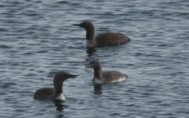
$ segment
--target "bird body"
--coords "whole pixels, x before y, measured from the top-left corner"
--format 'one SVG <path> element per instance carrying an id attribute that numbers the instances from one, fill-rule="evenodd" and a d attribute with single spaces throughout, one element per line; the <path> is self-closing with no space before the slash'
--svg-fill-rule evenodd
<path id="1" fill-rule="evenodd" d="M 69 78 L 72 78 L 77 76 L 78 75 L 73 75 L 64 71 L 60 71 L 58 72 L 57 72 L 55 76 L 53 81 L 54 87 L 55 88 L 41 88 L 37 90 L 34 94 L 34 99 L 41 100 L 58 100 L 62 101 L 66 100 L 66 98 L 63 92 L 63 82 Z"/>
<path id="2" fill-rule="evenodd" d="M 90 66 L 94 69 L 94 73 L 93 82 L 95 84 L 101 84 L 110 83 L 114 83 L 121 82 L 127 79 L 128 77 L 127 75 L 122 73 L 118 71 L 102 71 L 102 68 L 100 62 L 98 60 L 94 60 L 90 62 Z"/>
<path id="3" fill-rule="evenodd" d="M 120 45 L 128 43 L 130 40 L 130 38 L 129 38 L 125 35 L 121 33 L 116 33 L 112 32 L 102 33 L 98 35 L 95 35 L 95 28 L 92 22 L 88 20 L 85 20 L 79 24 L 73 24 L 73 25 L 79 26 L 85 29 L 86 31 L 86 47 L 89 48 L 103 47 L 112 46 Z"/>

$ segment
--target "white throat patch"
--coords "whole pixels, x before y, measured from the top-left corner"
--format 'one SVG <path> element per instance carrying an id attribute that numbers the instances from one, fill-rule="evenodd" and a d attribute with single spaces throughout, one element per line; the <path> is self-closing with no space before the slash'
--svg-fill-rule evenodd
<path id="1" fill-rule="evenodd" d="M 94 78 L 93 80 L 94 84 L 103 84 L 103 83 L 100 79 Z"/>
<path id="2" fill-rule="evenodd" d="M 61 100 L 62 101 L 66 100 L 66 98 L 64 94 L 62 92 L 60 95 L 56 97 L 57 100 Z"/>
<path id="3" fill-rule="evenodd" d="M 91 40 L 86 40 L 86 47 L 90 47 L 90 48 L 94 47 L 95 43 L 93 39 Z"/>

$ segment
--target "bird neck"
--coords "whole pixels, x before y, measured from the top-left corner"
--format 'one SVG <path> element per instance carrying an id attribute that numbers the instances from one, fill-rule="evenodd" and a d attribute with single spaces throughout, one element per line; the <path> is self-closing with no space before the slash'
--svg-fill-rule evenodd
<path id="1" fill-rule="evenodd" d="M 53 83 L 54 84 L 55 96 L 57 96 L 63 93 L 63 80 L 59 78 L 56 78 L 55 76 Z"/>
<path id="2" fill-rule="evenodd" d="M 58 95 L 64 92 L 63 91 L 62 87 L 63 89 L 62 85 L 64 84 L 60 83 L 57 83 L 59 84 L 54 84 L 55 92 L 56 95 Z"/>
<path id="3" fill-rule="evenodd" d="M 64 94 L 63 91 L 63 83 L 61 81 L 61 83 L 57 85 L 58 84 L 54 85 L 55 91 L 55 99 L 57 100 L 64 101 L 66 99 Z"/>
<path id="4" fill-rule="evenodd" d="M 86 32 L 86 39 L 89 40 L 94 40 L 95 38 L 95 29 L 93 28 L 89 28 L 91 29 L 87 29 Z"/>
<path id="5" fill-rule="evenodd" d="M 94 47 L 95 43 L 96 45 L 95 36 L 95 30 L 94 26 L 90 26 L 92 27 L 86 29 L 86 35 L 87 45 L 86 43 L 87 47 Z"/>
<path id="6" fill-rule="evenodd" d="M 101 65 L 98 65 L 100 66 L 94 67 L 94 78 L 97 78 L 102 79 L 103 78 L 102 75 L 102 70 Z"/>
<path id="7" fill-rule="evenodd" d="M 96 43 L 95 36 L 95 28 L 92 24 L 90 27 L 85 28 L 86 32 L 86 38 L 87 42 L 86 47 L 92 48 L 95 47 Z"/>

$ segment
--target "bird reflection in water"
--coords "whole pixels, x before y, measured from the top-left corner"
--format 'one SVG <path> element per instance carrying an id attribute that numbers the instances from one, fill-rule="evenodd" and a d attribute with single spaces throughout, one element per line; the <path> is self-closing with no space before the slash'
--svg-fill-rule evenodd
<path id="1" fill-rule="evenodd" d="M 57 113 L 56 114 L 56 118 L 64 118 L 64 116 L 63 111 L 65 107 L 66 109 L 66 105 L 64 105 L 64 101 L 56 100 L 54 102 L 56 109 Z"/>
<path id="2" fill-rule="evenodd" d="M 87 48 L 86 51 L 89 56 L 91 56 L 95 51 L 96 53 L 96 49 L 94 48 Z"/>
<path id="3" fill-rule="evenodd" d="M 102 89 L 101 84 L 94 84 L 94 94 L 102 94 Z"/>
<path id="4" fill-rule="evenodd" d="M 55 100 L 54 103 L 57 111 L 63 111 L 64 107 L 67 107 L 64 105 L 64 101 L 59 100 Z"/>

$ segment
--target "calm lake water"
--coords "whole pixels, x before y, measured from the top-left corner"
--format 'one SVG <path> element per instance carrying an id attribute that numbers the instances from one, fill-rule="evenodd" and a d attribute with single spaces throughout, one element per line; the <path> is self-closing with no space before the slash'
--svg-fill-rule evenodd
<path id="1" fill-rule="evenodd" d="M 3 118 L 189 118 L 189 0 L 121 0 L 81 0 L 16 0 L 1 0 L 0 3 L 0 97 L 0 117 Z M 85 19 L 93 20 L 96 27 L 97 33 L 110 31 L 123 33 L 130 37 L 132 41 L 125 45 L 106 48 L 99 48 L 91 57 L 86 53 L 85 42 L 85 30 L 71 25 Z M 74 79 L 67 80 L 64 84 L 64 89 L 67 99 L 61 108 L 56 106 L 53 102 L 47 101 L 38 101 L 33 99 L 33 94 L 38 88 L 45 87 L 51 87 L 54 73 L 60 70 L 65 70 L 71 73 L 79 74 L 80 76 Z M 102 95 L 94 94 L 92 80 L 93 74 L 93 70 L 84 66 L 93 58 L 100 60 L 104 69 L 109 70 L 118 70 L 128 75 L 129 79 L 123 83 L 107 85 L 102 86 Z"/>

